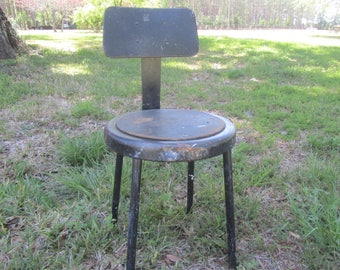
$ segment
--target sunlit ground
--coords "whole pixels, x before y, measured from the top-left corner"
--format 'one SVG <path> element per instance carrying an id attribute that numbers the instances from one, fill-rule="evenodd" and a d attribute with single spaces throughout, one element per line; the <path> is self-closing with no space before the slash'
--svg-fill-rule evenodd
<path id="1" fill-rule="evenodd" d="M 340 46 L 340 32 L 336 32 L 331 30 L 289 30 L 273 29 L 271 30 L 200 30 L 198 34 L 203 35 L 226 36 L 236 38 L 242 38 L 259 39 L 275 41 L 290 42 L 294 42 L 322 46 Z"/>
<path id="2" fill-rule="evenodd" d="M 257 39 L 286 42 L 292 42 L 322 46 L 340 46 L 340 32 L 336 32 L 331 30 L 315 30 L 311 29 L 305 30 L 277 30 L 273 29 L 271 30 L 199 30 L 199 35 L 206 36 L 226 36 L 234 38 L 242 38 Z M 92 36 L 94 40 L 102 37 L 102 33 L 95 33 L 91 31 L 77 30 L 67 30 L 55 32 L 51 30 L 20 30 L 19 35 L 25 36 L 25 39 L 28 44 L 41 46 L 46 48 L 69 51 L 73 51 L 77 48 L 79 48 L 79 39 L 86 33 L 87 36 Z M 91 41 L 87 44 L 82 44 L 85 46 L 91 46 Z M 35 37 L 41 35 L 41 39 L 37 40 Z M 30 40 L 30 36 L 32 36 L 32 40 Z M 51 38 L 46 38 L 47 35 Z"/>
<path id="3" fill-rule="evenodd" d="M 19 33 L 20 36 L 23 36 L 27 44 L 40 46 L 45 48 L 61 50 L 68 51 L 74 51 L 80 47 L 89 47 L 92 45 L 91 40 L 89 40 L 89 36 L 93 40 L 102 38 L 102 33 L 96 33 L 92 31 L 78 30 L 64 30 L 62 33 L 59 29 L 56 33 L 52 30 L 20 30 Z M 85 33 L 89 41 L 85 44 L 84 43 L 83 37 Z"/>

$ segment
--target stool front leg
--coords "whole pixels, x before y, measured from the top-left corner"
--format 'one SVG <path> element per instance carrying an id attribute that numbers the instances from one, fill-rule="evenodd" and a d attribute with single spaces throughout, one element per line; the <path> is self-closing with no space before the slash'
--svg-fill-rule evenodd
<path id="1" fill-rule="evenodd" d="M 224 174 L 225 196 L 225 205 L 226 211 L 227 227 L 228 249 L 228 260 L 230 269 L 236 269 L 237 262 L 236 259 L 236 251 L 235 232 L 234 209 L 233 181 L 232 172 L 232 164 L 231 149 L 227 151 L 227 152 L 223 154 L 223 166 Z"/>
<path id="2" fill-rule="evenodd" d="M 132 170 L 131 190 L 130 201 L 130 209 L 129 218 L 128 231 L 127 254 L 127 265 L 126 270 L 134 270 L 135 268 L 136 253 L 137 239 L 138 217 L 139 213 L 139 208 L 140 188 L 141 176 L 142 160 L 138 159 L 133 159 Z"/>
<path id="3" fill-rule="evenodd" d="M 122 170 L 123 162 L 123 155 L 117 153 L 116 158 L 115 172 L 114 181 L 113 193 L 112 206 L 112 220 L 115 224 L 118 220 L 118 210 L 120 197 L 121 183 Z"/>

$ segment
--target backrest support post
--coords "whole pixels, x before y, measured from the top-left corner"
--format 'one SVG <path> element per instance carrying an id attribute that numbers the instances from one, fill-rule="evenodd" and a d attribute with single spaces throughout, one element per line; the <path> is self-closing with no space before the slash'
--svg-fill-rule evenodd
<path id="1" fill-rule="evenodd" d="M 142 87 L 142 110 L 155 109 L 160 109 L 160 95 L 161 73 L 161 57 L 156 57 L 154 58 L 141 58 L 141 65 Z"/>

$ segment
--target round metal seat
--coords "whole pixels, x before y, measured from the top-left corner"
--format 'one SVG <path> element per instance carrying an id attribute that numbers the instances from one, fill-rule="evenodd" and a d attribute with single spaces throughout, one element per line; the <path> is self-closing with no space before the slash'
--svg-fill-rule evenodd
<path id="1" fill-rule="evenodd" d="M 178 161 L 191 161 L 208 158 L 222 154 L 231 149 L 234 145 L 235 127 L 229 120 L 216 115 L 194 110 L 172 109 L 155 109 L 151 110 L 138 111 L 124 114 L 111 120 L 107 125 L 105 131 L 105 139 L 107 144 L 111 150 L 122 155 L 144 160 L 171 162 Z"/>

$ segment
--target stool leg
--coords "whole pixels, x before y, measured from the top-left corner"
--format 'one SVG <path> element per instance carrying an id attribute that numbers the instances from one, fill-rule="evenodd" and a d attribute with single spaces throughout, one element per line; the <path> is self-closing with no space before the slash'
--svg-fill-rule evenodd
<path id="1" fill-rule="evenodd" d="M 187 204 L 186 213 L 188 214 L 190 211 L 193 204 L 193 200 L 194 178 L 194 162 L 192 161 L 193 162 L 188 162 L 188 167 L 187 184 Z"/>
<path id="2" fill-rule="evenodd" d="M 130 209 L 129 218 L 128 231 L 127 254 L 127 265 L 126 270 L 134 270 L 135 268 L 137 238 L 138 216 L 139 212 L 139 208 L 140 186 L 141 172 L 142 164 L 142 160 L 138 159 L 133 159 L 132 172 L 131 188 L 130 203 Z"/>
<path id="3" fill-rule="evenodd" d="M 118 220 L 118 210 L 120 197 L 121 183 L 122 170 L 123 162 L 123 155 L 117 154 L 116 157 L 116 164 L 115 168 L 114 185 L 113 191 L 112 208 L 112 220 L 115 224 Z"/>
<path id="4" fill-rule="evenodd" d="M 224 174 L 225 196 L 225 202 L 226 212 L 227 226 L 228 248 L 228 260 L 230 269 L 236 269 L 236 254 L 235 231 L 234 210 L 233 189 L 232 166 L 231 150 L 229 150 L 223 154 L 223 166 Z"/>

